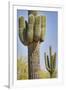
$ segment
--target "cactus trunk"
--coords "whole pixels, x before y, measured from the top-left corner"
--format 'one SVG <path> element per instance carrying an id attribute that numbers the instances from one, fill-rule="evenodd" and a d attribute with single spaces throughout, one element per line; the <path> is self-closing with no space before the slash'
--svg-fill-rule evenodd
<path id="1" fill-rule="evenodd" d="M 40 61 L 39 48 L 39 42 L 34 42 L 28 46 L 28 67 L 29 79 L 38 79 L 39 77 L 37 73 L 40 68 Z"/>
<path id="2" fill-rule="evenodd" d="M 50 72 L 50 78 L 53 78 L 53 74 L 54 73 Z"/>

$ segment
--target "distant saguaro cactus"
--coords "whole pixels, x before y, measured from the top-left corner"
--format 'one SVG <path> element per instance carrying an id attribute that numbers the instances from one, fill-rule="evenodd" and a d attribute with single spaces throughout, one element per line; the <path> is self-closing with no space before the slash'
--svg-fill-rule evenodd
<path id="1" fill-rule="evenodd" d="M 50 57 L 47 55 L 45 54 L 47 53 L 44 53 L 45 59 L 45 65 L 47 70 L 50 74 L 50 78 L 54 77 L 53 76 L 54 70 L 55 72 L 56 64 L 56 54 L 55 52 L 52 56 L 52 51 L 51 47 L 49 47 Z"/>
<path id="2" fill-rule="evenodd" d="M 39 16 L 37 15 L 37 11 L 28 11 L 28 22 L 25 20 L 23 16 L 19 17 L 19 37 L 21 41 L 23 44 L 28 46 L 28 74 L 29 72 L 28 76 L 30 76 L 27 78 L 32 79 L 36 79 L 40 77 L 37 75 L 37 71 L 39 70 L 40 66 L 40 56 L 39 52 L 40 42 L 43 42 L 45 37 L 46 27 L 46 16 Z"/>

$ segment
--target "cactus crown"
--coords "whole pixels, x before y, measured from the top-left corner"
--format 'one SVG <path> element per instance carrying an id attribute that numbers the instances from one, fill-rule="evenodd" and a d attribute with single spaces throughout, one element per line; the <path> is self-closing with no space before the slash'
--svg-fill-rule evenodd
<path id="1" fill-rule="evenodd" d="M 38 16 L 36 11 L 29 11 L 28 16 L 28 24 L 27 22 L 24 18 L 23 16 L 19 17 L 19 35 L 21 42 L 25 45 L 27 45 L 33 42 L 34 41 L 39 42 L 37 41 L 43 42 L 44 40 L 46 29 L 46 16 Z"/>

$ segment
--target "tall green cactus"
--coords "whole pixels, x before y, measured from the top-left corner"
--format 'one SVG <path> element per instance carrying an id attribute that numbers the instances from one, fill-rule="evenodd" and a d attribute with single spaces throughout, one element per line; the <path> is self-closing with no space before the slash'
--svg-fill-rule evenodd
<path id="1" fill-rule="evenodd" d="M 37 15 L 37 11 L 28 11 L 28 22 L 25 20 L 23 16 L 19 17 L 19 37 L 21 41 L 23 44 L 28 46 L 28 75 L 29 77 L 27 78 L 32 79 L 36 79 L 40 77 L 38 76 L 37 73 L 40 67 L 40 56 L 39 52 L 40 42 L 43 42 L 45 37 L 46 27 L 46 16 L 39 16 Z"/>
<path id="2" fill-rule="evenodd" d="M 55 52 L 52 56 L 52 49 L 53 48 L 49 47 L 49 51 L 50 55 L 49 53 L 50 57 L 47 55 L 45 54 L 47 53 L 44 53 L 45 59 L 45 65 L 47 70 L 50 74 L 50 78 L 54 77 L 53 76 L 54 70 L 55 72 L 56 64 L 56 54 Z"/>

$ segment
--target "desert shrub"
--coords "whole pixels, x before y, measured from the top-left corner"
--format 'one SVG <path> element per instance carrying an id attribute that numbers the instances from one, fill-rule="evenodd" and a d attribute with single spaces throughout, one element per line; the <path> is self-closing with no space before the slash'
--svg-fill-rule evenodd
<path id="1" fill-rule="evenodd" d="M 17 60 L 17 80 L 23 80 L 28 79 L 28 64 L 26 58 L 22 57 L 18 59 Z M 39 79 L 45 79 L 50 78 L 50 76 L 49 72 L 48 72 L 44 70 L 38 69 L 40 70 L 36 73 L 39 75 Z M 55 72 L 53 74 L 53 78 L 56 78 L 57 76 L 57 70 L 55 70 Z"/>
<path id="2" fill-rule="evenodd" d="M 41 79 L 49 78 L 49 73 L 48 72 L 43 70 L 39 70 L 38 72 L 40 80 Z"/>
<path id="3" fill-rule="evenodd" d="M 26 62 L 25 58 L 21 57 L 23 58 L 17 59 L 17 79 L 19 80 L 24 79 L 28 79 L 28 69 L 27 60 Z"/>

